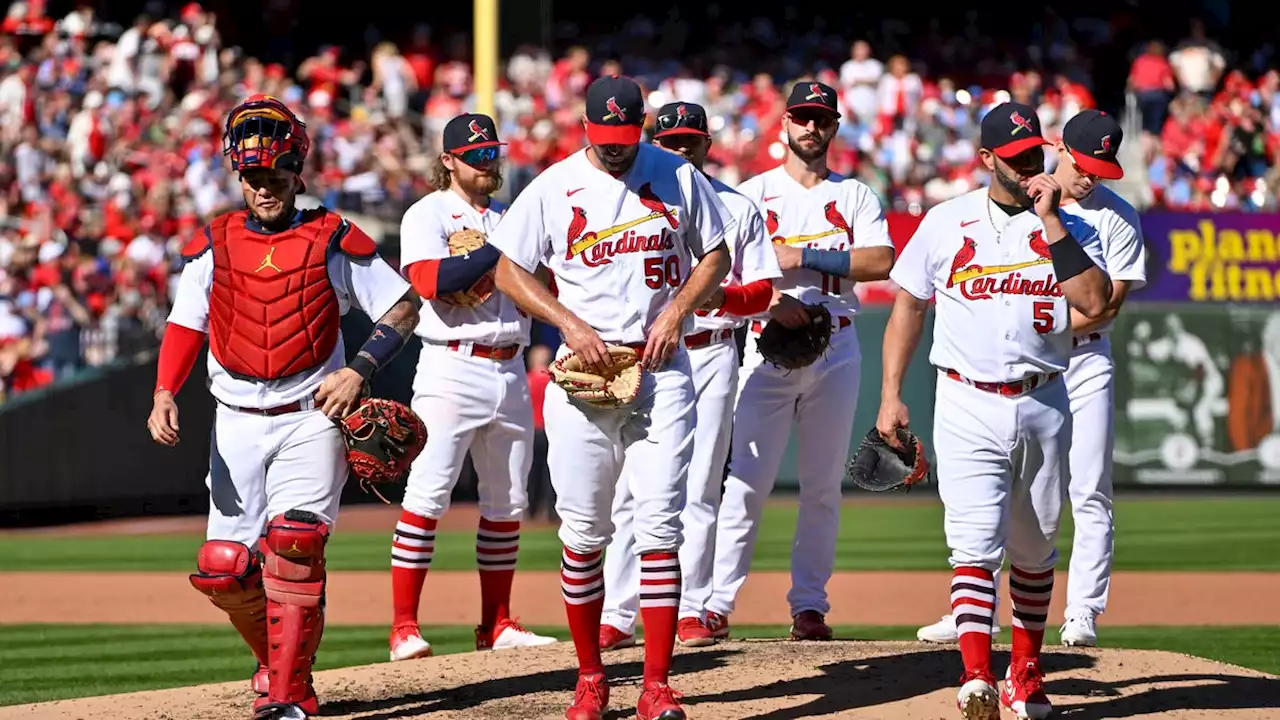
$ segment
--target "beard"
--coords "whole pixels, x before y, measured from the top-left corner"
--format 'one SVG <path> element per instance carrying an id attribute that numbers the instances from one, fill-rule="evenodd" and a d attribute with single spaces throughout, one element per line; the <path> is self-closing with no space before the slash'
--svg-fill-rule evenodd
<path id="1" fill-rule="evenodd" d="M 826 155 L 828 147 L 831 141 L 830 137 L 823 141 L 817 136 L 805 134 L 798 138 L 788 137 L 788 146 L 792 153 L 801 160 L 807 163 L 812 162 Z M 799 144 L 799 140 L 812 139 L 819 143 L 812 147 L 806 147 Z"/>
<path id="2" fill-rule="evenodd" d="M 498 191 L 502 187 L 503 181 L 503 177 L 499 168 L 494 167 L 484 172 L 478 173 L 471 178 L 469 182 L 462 189 L 471 194 L 488 196 Z"/>
<path id="3" fill-rule="evenodd" d="M 1033 200 L 1024 188 L 1020 185 L 1018 180 L 1004 173 L 997 162 L 994 168 L 994 175 L 996 180 L 1002 188 L 1012 196 L 1016 204 L 1025 208 L 1030 207 L 1034 204 Z"/>
<path id="4" fill-rule="evenodd" d="M 624 173 L 632 166 L 639 151 L 639 145 L 592 145 L 595 154 L 601 165 L 611 174 L 618 175 Z"/>

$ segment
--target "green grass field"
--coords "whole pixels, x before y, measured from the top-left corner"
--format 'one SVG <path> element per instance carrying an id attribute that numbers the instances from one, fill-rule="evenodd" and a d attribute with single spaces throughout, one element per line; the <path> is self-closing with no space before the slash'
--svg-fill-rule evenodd
<path id="1" fill-rule="evenodd" d="M 0 625 L 0 705 L 213 682 L 247 679 L 251 667 L 248 653 L 230 626 L 133 625 L 108 626 Z M 1131 498 L 1118 501 L 1116 570 L 1280 571 L 1280 497 L 1226 498 L 1207 496 L 1181 499 Z M 837 557 L 839 570 L 946 570 L 940 505 L 878 502 L 844 508 Z M 68 537 L 0 536 L 0 571 L 143 570 L 189 572 L 200 536 Z M 1143 628 L 1106 626 L 1103 646 L 1172 650 L 1280 674 L 1280 628 L 1232 627 Z M 327 627 L 319 660 L 321 669 L 386 661 L 386 627 Z M 330 568 L 337 570 L 377 570 L 389 567 L 390 528 L 380 533 L 337 533 L 330 544 Z M 754 566 L 758 569 L 786 570 L 797 512 L 793 506 L 771 504 L 763 523 Z M 558 567 L 559 545 L 552 530 L 526 531 L 521 541 L 521 568 L 550 570 Z M 439 536 L 433 569 L 469 570 L 474 567 L 471 532 L 448 532 Z M 438 653 L 469 651 L 474 645 L 470 626 L 430 628 L 426 633 Z M 839 637 L 865 639 L 914 639 L 915 627 L 838 628 Z M 786 627 L 735 627 L 736 636 L 783 636 Z M 1069 553 L 1070 522 L 1063 529 L 1063 565 Z M 536 628 L 566 640 L 564 628 Z M 1053 628 L 1046 641 L 1058 640 Z"/>
<path id="2" fill-rule="evenodd" d="M 1131 499 L 1117 501 L 1116 516 L 1119 538 L 1114 566 L 1116 570 L 1280 571 L 1280 498 L 1202 498 L 1189 500 Z M 877 503 L 844 506 L 837 550 L 837 570 L 947 570 L 941 504 Z M 94 537 L 91 542 L 82 537 L 0 536 L 0 571 L 189 571 L 202 535 L 148 536 Z M 391 528 L 377 533 L 343 533 L 340 525 L 327 550 L 331 570 L 380 570 L 389 568 Z M 760 570 L 787 570 L 790 565 L 790 550 L 797 514 L 795 506 L 770 504 L 763 520 L 753 567 Z M 526 530 L 521 537 L 520 569 L 556 570 L 559 566 L 560 546 L 553 529 Z M 436 570 L 468 570 L 474 567 L 474 533 L 456 531 L 439 533 L 432 567 Z M 1067 517 L 1061 534 L 1062 564 L 1070 555 L 1071 523 Z"/>

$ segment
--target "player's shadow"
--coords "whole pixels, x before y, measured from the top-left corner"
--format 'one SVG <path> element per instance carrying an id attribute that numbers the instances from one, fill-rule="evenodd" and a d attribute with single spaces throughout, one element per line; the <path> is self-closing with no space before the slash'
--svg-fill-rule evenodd
<path id="1" fill-rule="evenodd" d="M 750 716 L 750 720 L 789 720 L 832 715 L 861 708 L 871 707 L 924 695 L 946 688 L 957 689 L 963 668 L 958 649 L 949 647 L 838 662 L 820 667 L 821 676 L 784 680 L 763 685 L 720 693 L 685 697 L 686 701 L 699 716 L 715 716 L 716 703 L 741 702 L 791 697 L 818 696 L 806 703 Z M 1047 673 L 1092 667 L 1096 661 L 1085 654 L 1044 653 L 1041 663 Z M 1008 652 L 993 653 L 993 668 L 1001 670 L 1008 665 Z"/>
<path id="2" fill-rule="evenodd" d="M 525 706 L 523 717 L 552 717 L 562 714 L 572 696 L 577 677 L 576 668 L 485 680 L 460 686 L 372 700 L 341 701 L 324 703 L 320 709 L 319 716 L 351 715 L 354 720 L 385 720 L 423 716 L 446 711 L 465 711 L 491 701 L 513 702 L 522 696 L 554 691 L 562 693 L 554 707 L 542 707 L 532 702 Z M 673 658 L 672 673 L 676 675 L 711 670 L 725 666 L 731 657 L 742 651 L 718 649 L 704 652 L 678 654 Z M 607 673 L 613 687 L 637 684 L 643 672 L 643 662 L 607 663 Z M 635 714 L 633 709 L 625 714 L 611 713 L 608 717 L 617 718 Z M 431 679 L 424 678 L 424 685 Z"/>
<path id="3" fill-rule="evenodd" d="M 1046 679 L 1045 690 L 1055 701 L 1055 717 L 1073 720 L 1097 720 L 1161 714 L 1165 712 L 1196 710 L 1226 710 L 1276 708 L 1280 717 L 1280 681 L 1272 678 L 1232 676 L 1213 674 L 1181 674 L 1177 675 L 1160 675 L 1117 682 L 1105 682 L 1089 679 L 1071 678 L 1058 680 Z M 1154 687 L 1142 692 L 1121 697 L 1119 689 L 1133 685 L 1162 685 L 1191 682 L 1208 684 L 1173 687 Z M 1064 702 L 1063 697 L 1107 697 L 1111 699 L 1086 703 Z"/>

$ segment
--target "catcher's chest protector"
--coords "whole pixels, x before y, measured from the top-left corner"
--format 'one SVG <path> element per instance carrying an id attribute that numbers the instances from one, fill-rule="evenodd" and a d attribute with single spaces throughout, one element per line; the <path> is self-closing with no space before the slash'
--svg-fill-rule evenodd
<path id="1" fill-rule="evenodd" d="M 209 318 L 210 350 L 219 363 L 233 374 L 266 380 L 277 379 L 321 365 L 329 358 L 338 341 L 341 318 L 337 298 L 328 277 L 327 266 L 330 241 L 342 222 L 336 214 L 326 213 L 296 227 L 274 234 L 257 233 L 246 227 L 247 212 L 242 211 L 218 217 L 210 227 L 214 269 Z"/>

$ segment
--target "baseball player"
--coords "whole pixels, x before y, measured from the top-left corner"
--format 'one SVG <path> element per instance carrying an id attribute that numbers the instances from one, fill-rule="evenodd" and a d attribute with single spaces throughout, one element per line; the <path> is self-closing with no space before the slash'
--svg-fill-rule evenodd
<path id="1" fill-rule="evenodd" d="M 741 184 L 738 191 L 759 206 L 782 273 L 771 308 L 752 320 L 738 390 L 730 464 L 717 527 L 713 588 L 705 620 L 716 637 L 727 637 L 729 615 L 748 572 L 764 504 L 775 483 L 793 424 L 798 430 L 799 515 L 791 559 L 792 586 L 787 598 L 793 620 L 792 638 L 821 641 L 832 637 L 824 617 L 830 608 L 825 587 L 833 572 L 843 476 L 851 437 L 860 377 L 861 353 L 853 321 L 861 305 L 854 290 L 856 282 L 886 279 L 894 261 L 894 250 L 878 198 L 865 184 L 829 171 L 826 151 L 839 126 L 836 91 L 820 82 L 800 82 L 792 88 L 783 122 L 790 151 L 783 164 Z M 822 359 L 798 371 L 787 371 L 764 362 L 754 345 L 769 318 L 791 328 L 810 322 L 805 303 L 825 303 L 833 322 L 830 348 Z"/>
<path id="2" fill-rule="evenodd" d="M 437 523 L 449 507 L 451 494 L 469 449 L 478 476 L 480 515 L 475 554 L 481 582 L 481 619 L 476 631 L 476 650 L 502 649 L 555 643 L 556 639 L 537 635 L 520 626 L 510 615 L 511 591 L 518 552 L 521 517 L 526 504 L 526 479 L 532 462 L 533 416 L 522 351 L 529 342 L 530 322 L 508 297 L 492 292 L 492 274 L 501 253 L 487 245 L 465 255 L 450 256 L 449 235 L 467 228 L 491 234 L 506 207 L 489 196 L 501 186 L 498 135 L 492 118 L 481 114 L 462 114 L 445 125 L 434 183 L 438 189 L 409 207 L 401 223 L 402 272 L 426 303 L 416 332 L 423 342 L 411 406 L 428 427 L 426 447 L 411 467 L 392 546 L 393 625 L 389 641 L 391 661 L 430 656 L 432 646 L 422 638 L 418 623 L 419 598 L 432 561 Z M 453 293 L 480 293 L 460 305 Z"/>
<path id="3" fill-rule="evenodd" d="M 967 720 L 997 720 L 1001 701 L 1020 718 L 1045 718 L 1052 709 L 1042 686 L 1039 657 L 1052 590 L 1062 486 L 1068 475 L 1072 420 L 1063 372 L 1067 370 L 1072 344 L 1071 309 L 1090 319 L 1107 314 L 1112 284 L 1101 267 L 1102 247 L 1095 229 L 1059 209 L 1062 187 L 1043 170 L 1045 142 L 1033 107 L 1004 102 L 982 118 L 980 156 L 993 177 L 990 187 L 968 193 L 931 208 L 902 252 L 890 277 L 899 287 L 884 339 L 882 398 L 876 427 L 891 445 L 898 445 L 895 428 L 908 426 L 908 412 L 900 398 L 903 376 L 919 341 L 930 299 L 936 299 L 936 320 L 929 361 L 938 368 L 934 432 L 937 474 L 953 574 L 951 598 L 965 670 L 957 698 Z M 996 594 L 993 574 L 1008 555 L 1013 620 L 1011 661 L 998 703 L 991 668 L 991 632 Z"/>
<path id="4" fill-rule="evenodd" d="M 681 516 L 685 538 L 678 554 L 683 582 L 676 639 L 683 646 L 706 646 L 716 641 L 703 621 L 710 593 L 716 520 L 732 422 L 739 361 L 734 329 L 742 325 L 745 317 L 766 311 L 772 299 L 773 280 L 781 276 L 774 253 L 765 238 L 763 221 L 754 203 L 709 175 L 707 179 L 728 211 L 735 230 L 725 236 L 734 262 L 730 273 L 712 298 L 713 309 L 696 312 L 693 332 L 684 338 L 693 373 L 697 417 L 686 504 Z M 634 502 L 627 481 L 620 483 L 614 502 L 613 521 L 616 529 L 604 565 L 606 596 L 599 643 L 604 650 L 633 645 L 640 586 L 639 566 L 633 551 Z M 653 143 L 684 157 L 701 171 L 712 143 L 705 110 L 697 104 L 678 102 L 665 105 L 659 110 Z M 627 476 L 644 475 L 646 470 L 629 465 L 623 469 Z"/>
<path id="5" fill-rule="evenodd" d="M 692 328 L 692 313 L 709 299 L 730 269 L 731 257 L 723 239 L 726 211 L 705 177 L 679 156 L 640 142 L 645 108 L 639 87 L 629 79 L 606 75 L 588 86 L 584 120 L 589 146 L 545 170 L 519 195 L 489 239 L 504 255 L 497 268 L 497 286 L 530 314 L 559 328 L 565 343 L 557 357 L 573 353 L 597 372 L 610 364 L 607 345 L 631 346 L 641 356 L 644 372 L 638 400 L 617 410 L 585 406 L 555 383 L 546 388 L 544 418 L 549 440 L 548 461 L 563 545 L 562 588 L 570 630 L 579 660 L 579 679 L 567 720 L 599 720 L 608 708 L 609 691 L 599 645 L 604 591 L 602 555 L 612 536 L 611 508 L 624 461 L 645 471 L 627 478 L 635 507 L 634 552 L 639 555 L 642 579 L 639 606 L 646 633 L 643 689 L 636 709 L 639 720 L 680 720 L 686 716 L 667 682 L 674 643 L 680 593 L 681 512 L 693 447 L 695 394 L 689 355 L 681 342 Z M 542 262 L 555 274 L 558 297 L 532 275 Z"/>
<path id="6" fill-rule="evenodd" d="M 1138 213 L 1131 205 L 1097 180 L 1124 177 L 1117 156 L 1124 133 L 1114 118 L 1095 110 L 1085 110 L 1074 116 L 1064 127 L 1063 140 L 1055 147 L 1058 157 L 1053 176 L 1062 189 L 1061 210 L 1085 221 L 1097 231 L 1104 251 L 1099 265 L 1108 273 L 1113 287 L 1107 312 L 1097 318 L 1088 318 L 1073 308 L 1070 313 L 1074 347 L 1065 377 L 1073 419 L 1069 488 L 1075 531 L 1068 578 L 1066 618 L 1060 641 L 1067 646 L 1093 646 L 1097 643 L 1096 616 L 1105 610 L 1114 548 L 1114 524 L 1112 510 L 1112 454 L 1114 446 L 1114 367 L 1108 335 L 1113 321 L 1129 292 L 1145 285 L 1145 250 Z M 931 642 L 956 642 L 955 616 L 947 615 L 935 624 L 919 629 L 918 638 Z"/>
<path id="7" fill-rule="evenodd" d="M 303 187 L 300 174 L 310 146 L 304 124 L 278 99 L 257 94 L 231 111 L 224 132 L 224 148 L 239 175 L 247 210 L 224 213 L 196 233 L 183 250 L 185 262 L 161 347 L 153 406 L 147 425 L 155 441 L 172 446 L 178 442 L 178 411 L 173 397 L 186 379 L 207 336 L 210 391 L 218 402 L 207 483 L 211 501 L 206 542 L 200 547 L 191 583 L 224 611 L 257 657 L 255 717 L 293 720 L 318 711 L 310 673 L 323 628 L 326 541 L 333 528 L 348 470 L 345 444 L 334 421 L 355 409 L 372 374 L 395 358 L 418 321 L 418 299 L 405 281 L 377 255 L 375 241 L 347 220 L 325 209 L 297 211 L 294 197 Z M 375 329 L 352 362 L 346 364 L 339 319 L 353 306 L 377 319 Z"/>

